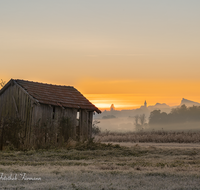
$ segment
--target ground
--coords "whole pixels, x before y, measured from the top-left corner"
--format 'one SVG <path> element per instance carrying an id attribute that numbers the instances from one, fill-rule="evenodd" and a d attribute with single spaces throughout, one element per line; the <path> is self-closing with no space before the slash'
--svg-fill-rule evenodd
<path id="1" fill-rule="evenodd" d="M 117 189 L 121 190 L 126 189 L 149 189 L 200 189 L 200 144 L 161 143 L 121 143 L 121 145 L 114 143 L 106 143 L 95 145 L 80 146 L 73 149 L 61 149 L 21 151 L 4 151 L 0 153 L 0 189 L 80 189 L 103 190 L 110 189 Z M 16 180 L 2 180 L 10 177 Z"/>

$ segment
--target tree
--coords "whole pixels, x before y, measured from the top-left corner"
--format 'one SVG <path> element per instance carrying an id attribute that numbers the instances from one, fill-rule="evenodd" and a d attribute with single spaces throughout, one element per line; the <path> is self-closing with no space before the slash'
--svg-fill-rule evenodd
<path id="1" fill-rule="evenodd" d="M 139 115 L 135 115 L 134 117 L 135 121 L 135 126 L 138 126 L 139 125 L 138 121 L 139 123 Z"/>
<path id="2" fill-rule="evenodd" d="M 94 121 L 92 125 L 92 135 L 94 136 L 99 134 L 100 132 L 101 134 L 101 130 L 98 125 L 100 122 L 101 121 Z"/>
<path id="3" fill-rule="evenodd" d="M 146 119 L 146 118 L 145 114 L 141 114 L 139 117 L 140 123 L 142 127 L 145 123 Z"/>
<path id="4" fill-rule="evenodd" d="M 150 125 L 159 124 L 160 122 L 160 120 L 161 116 L 160 118 L 161 114 L 161 110 L 155 110 L 150 113 L 149 122 Z"/>
<path id="5" fill-rule="evenodd" d="M 0 89 L 3 88 L 6 83 L 6 82 L 1 79 L 0 84 Z"/>
<path id="6" fill-rule="evenodd" d="M 200 106 L 187 107 L 184 105 L 181 106 L 176 108 L 173 108 L 170 113 L 161 112 L 160 110 L 155 110 L 150 113 L 149 121 L 149 125 L 151 126 L 156 125 L 161 125 L 166 126 L 164 125 L 170 126 L 168 125 L 175 126 L 175 128 L 177 124 L 187 124 L 189 127 L 189 122 L 194 125 L 194 123 L 195 121 L 196 123 L 195 125 L 198 125 L 199 127 L 200 117 Z"/>
<path id="7" fill-rule="evenodd" d="M 140 114 L 142 115 L 136 115 L 134 116 L 135 122 L 136 131 L 137 130 L 142 130 L 143 125 L 144 126 L 146 119 L 146 118 L 145 114 Z"/>

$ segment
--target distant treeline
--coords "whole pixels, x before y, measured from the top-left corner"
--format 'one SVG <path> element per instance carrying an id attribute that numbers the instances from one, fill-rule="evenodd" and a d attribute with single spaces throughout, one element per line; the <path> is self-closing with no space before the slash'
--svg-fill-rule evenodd
<path id="1" fill-rule="evenodd" d="M 183 105 L 180 107 L 172 109 L 170 113 L 161 112 L 160 110 L 155 110 L 150 113 L 149 121 L 149 125 L 164 125 L 182 123 L 196 123 L 200 122 L 200 106 L 187 107 L 184 105 Z"/>

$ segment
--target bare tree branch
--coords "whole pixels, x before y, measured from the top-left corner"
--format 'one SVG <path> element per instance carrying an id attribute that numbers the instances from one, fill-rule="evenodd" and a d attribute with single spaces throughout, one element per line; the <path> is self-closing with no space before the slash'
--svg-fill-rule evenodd
<path id="1" fill-rule="evenodd" d="M 6 83 L 6 81 L 4 81 L 1 79 L 0 83 L 0 87 L 3 88 Z"/>

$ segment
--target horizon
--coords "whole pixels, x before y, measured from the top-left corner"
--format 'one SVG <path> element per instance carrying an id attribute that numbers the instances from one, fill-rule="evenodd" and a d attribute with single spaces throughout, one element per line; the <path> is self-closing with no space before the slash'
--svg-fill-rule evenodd
<path id="1" fill-rule="evenodd" d="M 115 104 L 107 104 L 107 107 L 103 107 L 99 106 L 99 108 L 96 103 L 95 105 L 103 112 L 104 111 L 111 111 L 111 105 L 113 105 L 115 109 L 113 109 L 117 111 L 130 110 L 128 111 L 138 109 L 142 107 L 143 106 L 145 105 L 143 104 L 135 106 L 134 107 L 130 105 L 129 107 L 124 107 L 124 106 L 122 107 L 118 106 L 120 107 L 116 107 Z M 200 104 L 199 102 L 195 102 L 195 101 L 184 98 L 182 98 L 181 102 L 179 104 L 175 105 L 168 105 L 168 104 L 164 102 L 160 103 L 161 102 L 155 102 L 157 103 L 148 105 L 148 102 L 146 102 L 147 104 L 147 109 L 148 107 L 157 106 L 155 105 L 159 106 L 157 104 L 163 105 L 163 104 L 170 107 L 170 108 L 179 107 L 181 104 L 182 100 L 184 100 L 199 104 Z"/>

